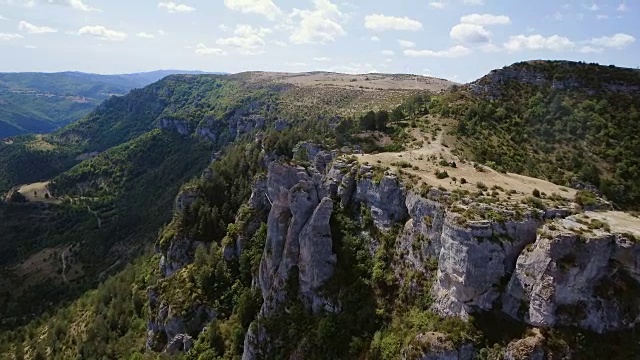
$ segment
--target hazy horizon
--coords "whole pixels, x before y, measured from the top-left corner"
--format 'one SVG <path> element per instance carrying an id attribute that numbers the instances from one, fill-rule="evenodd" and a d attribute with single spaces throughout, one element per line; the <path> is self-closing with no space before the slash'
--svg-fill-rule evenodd
<path id="1" fill-rule="evenodd" d="M 395 2 L 318 0 L 220 0 L 213 2 L 201 0 L 160 1 L 148 0 L 135 2 L 96 0 L 0 0 L 0 48 L 3 52 L 0 64 L 1 72 L 51 72 L 74 71 L 102 74 L 123 74 L 154 71 L 158 69 L 193 69 L 197 71 L 235 73 L 247 71 L 267 71 L 290 72 L 326 71 L 345 73 L 400 73 L 433 76 L 459 82 L 473 81 L 491 70 L 521 61 L 537 59 L 583 61 L 637 69 L 640 50 L 637 41 L 637 4 L 622 0 L 574 1 L 559 2 L 550 0 L 503 3 L 496 0 L 434 0 L 421 3 L 405 0 Z"/>

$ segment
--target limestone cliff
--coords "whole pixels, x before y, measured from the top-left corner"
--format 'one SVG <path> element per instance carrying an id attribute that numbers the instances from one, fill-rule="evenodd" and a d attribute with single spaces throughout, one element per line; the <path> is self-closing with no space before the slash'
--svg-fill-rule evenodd
<path id="1" fill-rule="evenodd" d="M 326 293 L 323 286 L 331 280 L 338 264 L 332 236 L 331 219 L 336 209 L 358 209 L 369 216 L 377 234 L 395 234 L 394 251 L 399 255 L 391 265 L 392 275 L 402 283 L 407 272 L 419 272 L 433 280 L 430 287 L 413 287 L 412 292 L 430 293 L 433 300 L 431 309 L 438 314 L 466 319 L 477 313 L 500 312 L 533 327 L 573 326 L 598 332 L 626 329 L 637 324 L 640 313 L 640 248 L 634 236 L 599 222 L 587 222 L 568 208 L 542 208 L 521 204 L 480 203 L 472 197 L 454 197 L 444 190 L 432 189 L 426 192 L 407 188 L 399 176 L 313 144 L 304 142 L 295 148 L 295 162 L 273 161 L 268 165 L 267 176 L 255 182 L 252 196 L 247 204 L 253 215 L 242 220 L 249 232 L 237 234 L 226 242 L 224 254 L 227 261 L 242 255 L 243 245 L 263 220 L 267 226 L 266 241 L 254 283 L 261 293 L 263 302 L 258 315 L 245 335 L 243 359 L 262 359 L 275 341 L 263 321 L 284 312 L 291 286 L 297 289 L 296 296 L 310 314 L 329 314 L 343 311 L 339 301 Z M 470 359 L 477 355 L 472 344 L 452 345 L 445 333 L 418 333 L 412 343 L 402 351 L 402 358 L 423 359 Z M 170 306 L 155 298 L 156 316 L 149 326 L 149 347 L 155 349 L 188 349 L 190 340 L 182 330 L 188 327 L 185 319 L 170 316 Z M 195 244 L 177 235 L 168 247 L 163 259 L 163 275 L 170 276 L 191 261 Z M 510 342 L 504 354 L 505 358 L 541 359 L 545 357 L 544 337 L 538 333 Z M 186 191 L 176 200 L 176 209 L 183 211 L 198 195 Z M 195 306 L 193 313 L 209 314 L 196 328 L 201 327 L 217 315 Z M 370 239 L 369 250 L 374 255 L 381 241 L 370 234 L 362 234 Z M 161 348 L 151 341 L 159 336 L 166 338 Z M 482 220 L 465 218 L 472 209 Z"/>
<path id="2" fill-rule="evenodd" d="M 588 231 L 587 227 L 577 222 L 578 217 L 572 217 L 545 225 L 534 243 L 519 255 L 514 273 L 510 280 L 503 298 L 503 310 L 510 315 L 538 327 L 575 326 L 595 331 L 599 333 L 633 327 L 640 319 L 640 245 L 628 234 L 618 234 L 600 230 Z"/>

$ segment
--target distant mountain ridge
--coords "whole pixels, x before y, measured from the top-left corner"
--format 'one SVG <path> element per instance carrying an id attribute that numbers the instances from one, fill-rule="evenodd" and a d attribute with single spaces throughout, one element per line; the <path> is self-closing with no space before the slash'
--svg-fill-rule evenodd
<path id="1" fill-rule="evenodd" d="M 169 75 L 178 74 L 205 74 L 205 72 L 197 71 L 171 70 L 160 70 L 149 72 L 107 75 L 77 72 L 40 73 L 36 72 L 14 73 L 0 73 L 0 138 L 24 134 L 50 132 L 78 120 L 95 108 L 98 104 L 114 95 L 123 95 L 135 88 L 141 88 L 157 81 Z"/>

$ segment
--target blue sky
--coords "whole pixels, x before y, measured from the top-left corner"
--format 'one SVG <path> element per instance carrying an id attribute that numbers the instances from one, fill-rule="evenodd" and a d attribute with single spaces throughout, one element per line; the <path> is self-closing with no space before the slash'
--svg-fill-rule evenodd
<path id="1" fill-rule="evenodd" d="M 568 59 L 630 67 L 640 67 L 640 46 L 636 38 L 640 35 L 640 0 L 561 1 L 545 0 L 292 0 L 0 0 L 0 71 L 56 71 L 73 70 L 102 73 L 123 73 L 164 69 L 180 69 L 234 72 L 251 70 L 290 71 L 294 72 L 320 70 L 354 73 L 380 72 L 425 74 L 465 82 L 473 80 L 492 70 L 521 60 L 538 59 Z"/>

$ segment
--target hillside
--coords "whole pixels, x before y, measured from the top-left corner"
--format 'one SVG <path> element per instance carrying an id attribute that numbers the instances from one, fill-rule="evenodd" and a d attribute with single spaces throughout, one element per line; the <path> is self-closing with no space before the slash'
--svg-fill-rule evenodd
<path id="1" fill-rule="evenodd" d="M 22 136 L 0 144 L 0 189 L 9 195 L 0 213 L 2 233 L 8 234 L 1 241 L 5 254 L 0 264 L 6 274 L 1 283 L 6 291 L 1 299 L 6 326 L 24 321 L 23 315 L 35 314 L 74 297 L 95 285 L 149 248 L 159 227 L 171 219 L 171 204 L 179 186 L 204 169 L 214 153 L 224 149 L 227 145 L 259 130 L 264 131 L 265 147 L 287 155 L 291 144 L 303 139 L 300 134 L 290 133 L 292 124 L 307 124 L 320 141 L 327 119 L 337 116 L 336 106 L 322 105 L 327 113 L 305 118 L 297 108 L 307 108 L 303 103 L 310 95 L 294 96 L 301 90 L 293 85 L 283 88 L 272 82 L 252 81 L 242 74 L 235 76 L 207 75 L 174 75 L 123 96 L 108 99 L 83 119 L 51 134 Z M 353 105 L 361 106 L 388 97 L 390 102 L 401 101 L 414 92 L 402 89 L 386 94 L 376 90 L 373 96 L 361 89 L 337 89 L 340 99 L 350 98 Z M 29 202 L 24 204 L 10 200 L 15 192 L 24 195 Z M 74 266 L 70 273 L 62 267 L 62 256 Z M 50 265 L 34 265 L 43 262 Z"/>
<path id="2" fill-rule="evenodd" d="M 455 132 L 460 150 L 467 156 L 501 171 L 508 171 L 545 179 L 558 184 L 576 186 L 594 186 L 619 207 L 638 210 L 640 202 L 640 188 L 637 179 L 640 174 L 640 139 L 637 134 L 640 127 L 640 74 L 638 70 L 579 63 L 534 61 L 513 65 L 493 72 L 475 82 L 439 98 L 432 105 L 433 111 L 447 117 L 454 117 L 457 122 Z"/>
<path id="3" fill-rule="evenodd" d="M 534 62 L 511 65 L 467 86 L 407 75 L 276 74 L 252 72 L 226 76 L 206 75 L 172 76 L 122 97 L 110 98 L 84 119 L 50 135 L 19 138 L 0 149 L 1 178 L 9 192 L 0 209 L 0 233 L 13 234 L 3 242 L 2 322 L 0 357 L 15 358 L 362 359 L 631 359 L 638 353 L 640 219 L 634 210 L 633 180 L 606 161 L 606 153 L 634 165 L 637 135 L 614 128 L 637 126 L 635 73 L 631 70 L 565 62 Z M 631 198 L 607 191 L 606 181 L 619 181 Z M 564 167 L 564 154 L 582 154 L 580 167 Z M 607 113 L 582 104 L 610 102 Z M 597 183 L 589 176 L 590 159 L 601 181 Z M 545 101 L 557 101 L 562 111 L 551 112 Z M 14 163 L 34 170 L 23 173 Z M 38 163 L 52 165 L 40 173 Z"/>
<path id="4" fill-rule="evenodd" d="M 0 139 L 21 134 L 36 133 L 46 133 L 56 130 L 83 117 L 103 101 L 114 95 L 123 95 L 135 88 L 140 88 L 157 81 L 166 76 L 177 73 L 191 73 L 180 71 L 154 71 L 156 72 L 115 75 L 103 75 L 74 72 L 50 73 L 0 73 Z"/>

